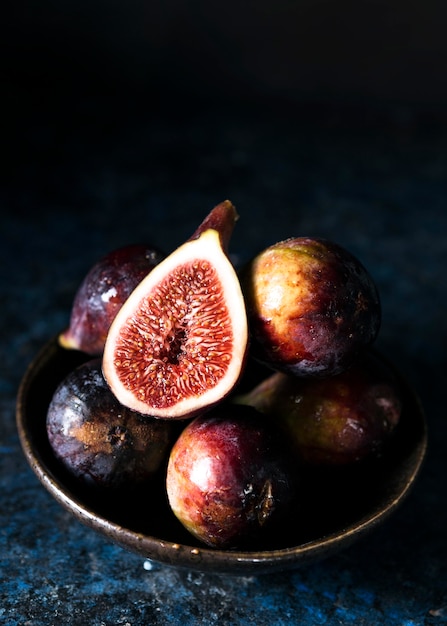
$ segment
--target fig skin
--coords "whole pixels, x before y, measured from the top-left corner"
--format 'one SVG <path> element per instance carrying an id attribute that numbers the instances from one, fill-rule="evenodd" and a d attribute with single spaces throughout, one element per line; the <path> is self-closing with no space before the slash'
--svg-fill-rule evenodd
<path id="1" fill-rule="evenodd" d="M 98 356 L 103 353 L 105 342 L 110 326 L 118 311 L 134 289 L 143 279 L 164 257 L 163 253 L 157 249 L 143 244 L 132 244 L 112 251 L 99 260 L 89 271 L 76 292 L 71 311 L 69 326 L 59 337 L 59 341 L 62 347 L 82 351 L 91 356 Z"/>
<path id="2" fill-rule="evenodd" d="M 335 243 L 321 239 L 299 237 L 285 240 L 267 248 L 254 258 L 241 273 L 241 282 L 247 308 L 251 346 L 250 350 L 253 357 L 275 370 L 305 377 L 326 377 L 339 373 L 348 367 L 366 347 L 373 343 L 379 331 L 381 320 L 381 308 L 379 296 L 376 286 L 370 275 L 357 258 Z"/>
<path id="3" fill-rule="evenodd" d="M 210 413 L 196 418 L 186 426 L 174 445 L 169 458 L 166 483 L 169 504 L 176 517 L 192 535 L 208 546 L 216 548 L 234 548 L 248 545 L 261 540 L 263 535 L 284 517 L 294 499 L 295 487 L 285 447 L 276 433 L 265 422 L 261 414 L 249 406 L 221 405 Z"/>
<path id="4" fill-rule="evenodd" d="M 55 456 L 72 476 L 88 487 L 112 489 L 135 487 L 153 478 L 166 462 L 176 435 L 173 431 L 172 424 L 142 416 L 120 405 L 109 389 L 102 375 L 100 358 L 95 358 L 75 368 L 58 386 L 49 405 L 46 424 L 48 439 Z"/>
<path id="5" fill-rule="evenodd" d="M 171 253 L 137 286 L 121 309 L 110 327 L 103 355 L 103 373 L 111 389 L 121 403 L 136 411 L 163 419 L 189 419 L 220 403 L 232 390 L 239 380 L 245 364 L 247 350 L 248 332 L 245 304 L 237 274 L 227 254 L 228 241 L 237 217 L 235 207 L 227 200 L 214 208 L 189 240 Z"/>
<path id="6" fill-rule="evenodd" d="M 276 371 L 249 392 L 234 399 L 234 401 L 252 406 L 271 419 L 285 434 L 300 464 L 316 466 L 342 466 L 379 457 L 399 422 L 402 410 L 402 403 L 398 389 L 391 376 L 375 362 L 366 357 L 340 374 L 326 379 L 299 378 Z"/>

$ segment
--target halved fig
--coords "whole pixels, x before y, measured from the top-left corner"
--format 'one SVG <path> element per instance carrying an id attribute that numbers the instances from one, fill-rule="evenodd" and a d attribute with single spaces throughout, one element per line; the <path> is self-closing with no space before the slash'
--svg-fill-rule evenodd
<path id="1" fill-rule="evenodd" d="M 201 413 L 226 397 L 239 379 L 245 360 L 248 333 L 245 305 L 237 275 L 227 255 L 227 248 L 237 215 L 232 202 L 226 201 L 214 208 L 190 239 L 161 262 L 134 290 L 117 315 L 110 328 L 103 356 L 103 370 L 105 378 L 114 394 L 123 405 L 144 414 L 167 419 L 183 419 Z"/>

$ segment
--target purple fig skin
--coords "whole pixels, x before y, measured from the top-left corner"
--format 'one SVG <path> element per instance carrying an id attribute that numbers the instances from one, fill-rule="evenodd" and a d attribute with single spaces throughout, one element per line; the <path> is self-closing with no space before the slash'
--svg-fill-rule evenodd
<path id="1" fill-rule="evenodd" d="M 251 341 L 251 353 L 253 357 L 275 370 L 300 376 L 325 377 L 337 374 L 347 368 L 364 348 L 372 344 L 378 333 L 381 321 L 381 307 L 377 288 L 370 275 L 359 261 L 349 252 L 335 243 L 321 239 L 303 238 L 291 238 L 269 247 L 259 254 L 241 274 L 241 282 L 247 307 Z"/>
<path id="2" fill-rule="evenodd" d="M 259 539 L 275 520 L 280 519 L 288 509 L 294 497 L 294 486 L 288 466 L 285 460 L 286 456 L 274 433 L 266 426 L 261 415 L 250 407 L 234 406 L 230 405 L 196 418 L 186 426 L 172 449 L 168 465 L 166 485 L 169 502 L 174 513 L 188 531 L 206 545 L 216 548 L 231 548 L 243 546 L 248 539 Z"/>
<path id="3" fill-rule="evenodd" d="M 252 406 L 264 414 L 269 416 L 276 425 L 283 430 L 299 461 L 307 465 L 330 466 L 341 466 L 379 456 L 400 420 L 402 404 L 397 387 L 389 378 L 365 362 L 355 364 L 347 370 L 335 376 L 325 379 L 304 379 L 276 372 L 263 381 L 250 392 L 235 400 Z"/>
<path id="4" fill-rule="evenodd" d="M 151 479 L 167 460 L 174 438 L 172 424 L 143 416 L 120 405 L 109 389 L 102 375 L 100 359 L 92 359 L 74 369 L 58 386 L 49 405 L 46 426 L 49 443 L 56 457 L 71 475 L 85 485 L 110 489 L 136 486 Z"/>
<path id="5" fill-rule="evenodd" d="M 75 296 L 72 307 L 69 326 L 59 337 L 60 344 L 65 348 L 80 350 L 91 356 L 98 356 L 102 354 L 110 325 L 124 302 L 139 283 L 165 256 L 157 249 L 141 244 L 135 244 L 123 247 L 111 252 L 98 261 L 90 270 L 82 282 Z"/>

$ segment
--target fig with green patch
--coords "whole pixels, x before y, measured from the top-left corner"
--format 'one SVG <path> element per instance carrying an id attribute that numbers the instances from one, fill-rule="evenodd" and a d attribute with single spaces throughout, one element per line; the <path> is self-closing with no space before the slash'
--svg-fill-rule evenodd
<path id="1" fill-rule="evenodd" d="M 288 442 L 292 446 L 298 462 L 310 465 L 330 466 L 345 465 L 380 455 L 399 422 L 402 409 L 402 403 L 398 387 L 385 367 L 374 359 L 366 357 L 347 370 L 330 378 L 320 379 L 305 379 L 278 372 L 272 374 L 249 392 L 236 398 L 235 401 L 252 406 L 269 417 L 276 426 L 285 432 Z"/>
<path id="2" fill-rule="evenodd" d="M 339 373 L 348 367 L 366 347 L 373 343 L 378 333 L 381 320 L 381 309 L 377 288 L 369 273 L 356 257 L 340 246 L 328 240 L 298 237 L 288 239 L 270 246 L 254 258 L 240 275 L 247 308 L 251 341 L 251 354 L 261 362 L 276 370 L 300 376 L 326 377 Z"/>

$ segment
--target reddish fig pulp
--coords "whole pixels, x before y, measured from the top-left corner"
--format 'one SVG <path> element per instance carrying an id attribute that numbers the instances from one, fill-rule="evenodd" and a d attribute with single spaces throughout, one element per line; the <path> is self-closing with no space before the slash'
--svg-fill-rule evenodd
<path id="1" fill-rule="evenodd" d="M 59 337 L 60 344 L 65 348 L 80 350 L 92 356 L 98 356 L 102 354 L 107 334 L 111 324 L 117 313 L 132 291 L 141 281 L 163 258 L 162 252 L 144 245 L 135 244 L 114 250 L 98 261 L 90 270 L 82 282 L 75 296 L 72 308 L 69 326 Z"/>
<path id="2" fill-rule="evenodd" d="M 211 547 L 239 547 L 249 539 L 258 541 L 276 519 L 280 519 L 287 510 L 294 496 L 293 484 L 285 458 L 284 450 L 273 432 L 266 426 L 261 415 L 250 406 L 220 406 L 209 414 L 198 417 L 187 425 L 177 440 L 171 452 L 168 465 L 166 485 L 170 506 L 178 519 L 195 537 Z"/>
<path id="3" fill-rule="evenodd" d="M 244 363 L 247 343 L 247 326 L 245 305 L 237 276 L 226 253 L 226 245 L 236 218 L 235 210 L 231 202 L 224 202 L 211 212 L 190 240 L 177 249 L 155 268 L 137 287 L 120 310 L 110 329 L 103 356 L 104 375 L 112 390 L 122 404 L 142 413 L 161 418 L 183 418 L 195 415 L 222 400 L 232 389 L 239 378 Z"/>
<path id="4" fill-rule="evenodd" d="M 60 384 L 53 395 L 47 414 L 47 431 L 49 441 L 55 455 L 70 473 L 84 484 L 106 488 L 131 487 L 150 479 L 167 459 L 174 435 L 171 423 L 147 418 L 120 405 L 108 387 L 102 375 L 100 359 L 95 359 L 77 367 Z"/>
<path id="5" fill-rule="evenodd" d="M 303 238 L 293 238 L 276 244 L 261 252 L 248 266 L 242 276 L 242 285 L 246 301 L 251 337 L 251 353 L 255 358 L 276 370 L 301 376 L 327 376 L 336 374 L 347 368 L 355 359 L 361 350 L 373 342 L 378 332 L 381 318 L 380 304 L 377 290 L 369 274 L 359 261 L 346 250 L 331 242 L 317 239 Z"/>

